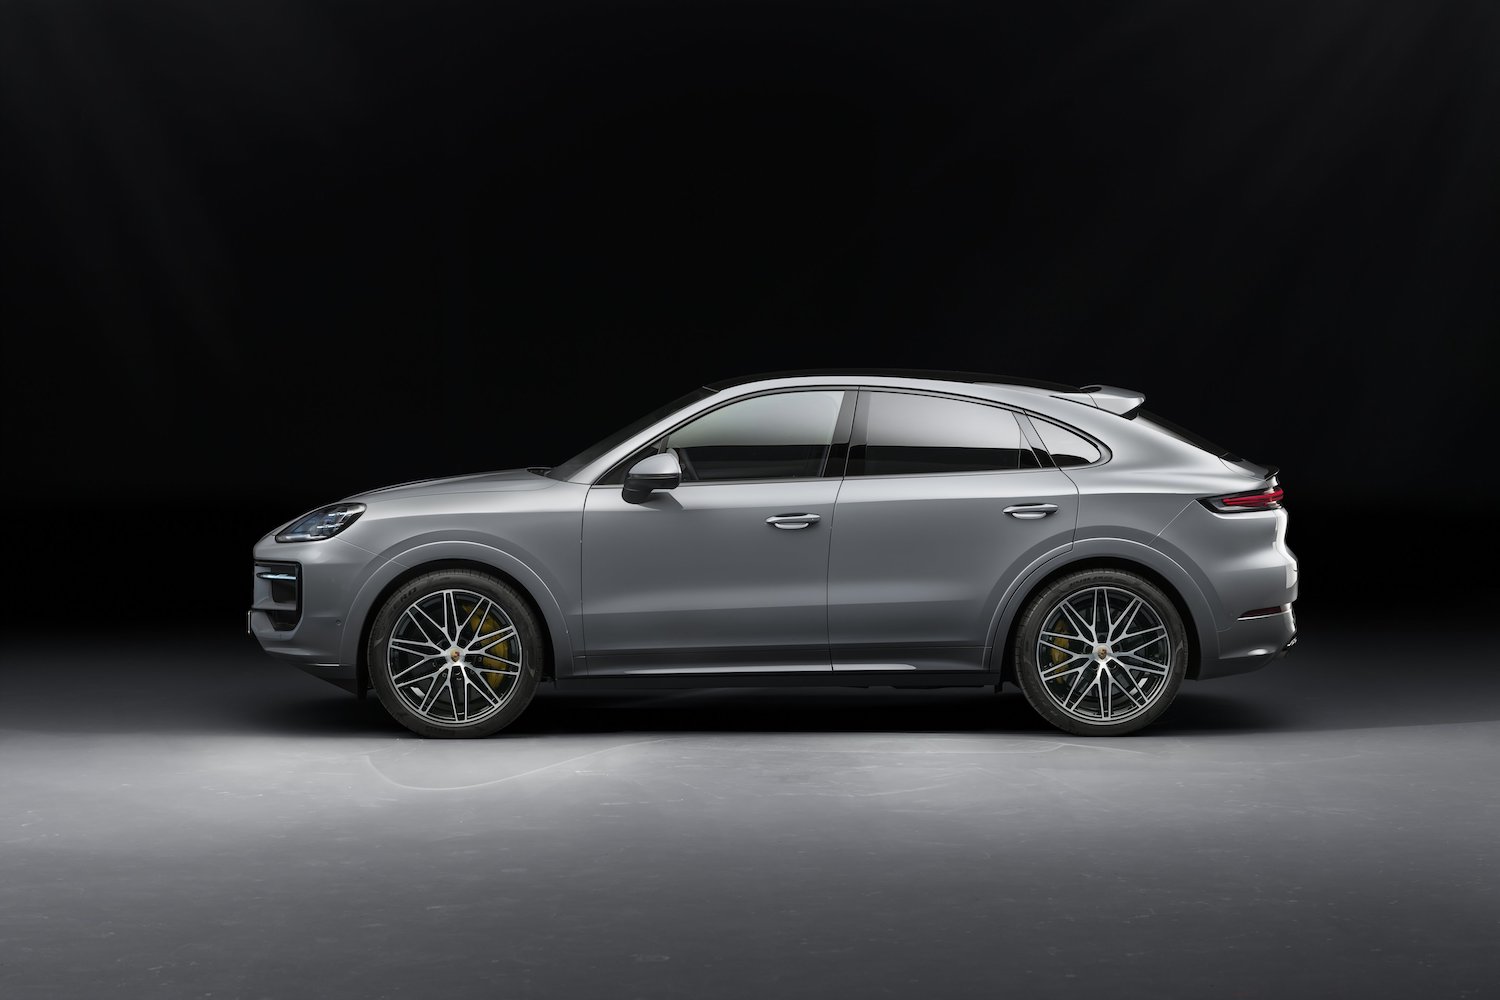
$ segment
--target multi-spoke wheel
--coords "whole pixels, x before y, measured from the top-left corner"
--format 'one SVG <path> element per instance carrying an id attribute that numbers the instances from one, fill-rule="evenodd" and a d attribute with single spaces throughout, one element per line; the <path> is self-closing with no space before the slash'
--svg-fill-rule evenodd
<path id="1" fill-rule="evenodd" d="M 427 737 L 472 737 L 490 735 L 512 722 L 528 704 L 536 687 L 542 655 L 539 627 L 529 606 L 511 587 L 489 576 L 466 570 L 447 570 L 427 574 L 409 582 L 386 600 L 372 627 L 368 653 L 372 682 L 384 707 L 407 728 Z"/>
<path id="2" fill-rule="evenodd" d="M 1071 574 L 1056 581 L 1034 596 L 1023 614 L 1015 643 L 1016 676 L 1031 706 L 1055 726 L 1079 735 L 1116 735 L 1139 729 L 1159 716 L 1175 696 L 1185 672 L 1188 649 L 1184 624 L 1175 606 L 1157 586 L 1134 574 L 1117 570 L 1095 570 Z"/>

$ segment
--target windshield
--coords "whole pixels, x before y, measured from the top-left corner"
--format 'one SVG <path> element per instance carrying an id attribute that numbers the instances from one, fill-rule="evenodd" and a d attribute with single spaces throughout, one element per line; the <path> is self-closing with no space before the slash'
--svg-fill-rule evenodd
<path id="1" fill-rule="evenodd" d="M 580 452 L 569 460 L 545 473 L 546 477 L 558 480 L 571 481 L 581 470 L 647 427 L 674 412 L 714 394 L 713 390 L 700 387 L 638 419 Z"/>

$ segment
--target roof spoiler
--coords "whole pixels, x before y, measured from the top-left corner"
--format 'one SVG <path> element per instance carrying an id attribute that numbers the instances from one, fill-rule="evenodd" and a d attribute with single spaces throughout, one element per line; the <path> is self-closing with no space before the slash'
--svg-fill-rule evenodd
<path id="1" fill-rule="evenodd" d="M 1109 385 L 1096 384 L 1083 386 L 1076 392 L 1053 393 L 1055 397 L 1094 406 L 1100 409 L 1117 414 L 1128 419 L 1134 416 L 1136 412 L 1146 402 L 1144 394 L 1134 390 Z"/>

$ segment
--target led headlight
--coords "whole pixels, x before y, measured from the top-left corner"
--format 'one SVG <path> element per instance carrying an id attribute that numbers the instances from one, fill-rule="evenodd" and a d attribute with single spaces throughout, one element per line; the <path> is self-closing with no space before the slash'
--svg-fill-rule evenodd
<path id="1" fill-rule="evenodd" d="M 296 542 L 320 540 L 332 537 L 352 524 L 367 509 L 362 503 L 339 503 L 322 508 L 301 517 L 275 536 L 277 542 Z"/>

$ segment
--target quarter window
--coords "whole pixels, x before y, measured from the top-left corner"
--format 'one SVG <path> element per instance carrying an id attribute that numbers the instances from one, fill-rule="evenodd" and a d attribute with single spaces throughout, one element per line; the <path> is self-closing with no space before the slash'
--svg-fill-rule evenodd
<path id="1" fill-rule="evenodd" d="M 1003 471 L 1035 466 L 1035 458 L 1022 442 L 1020 429 L 1013 414 L 1001 408 L 942 397 L 872 391 L 860 397 L 865 429 L 863 446 L 851 449 L 848 476 Z"/>
<path id="2" fill-rule="evenodd" d="M 806 390 L 753 397 L 718 408 L 667 435 L 654 450 L 676 449 L 685 482 L 814 478 L 821 476 L 833 439 L 844 394 L 842 390 Z"/>
<path id="3" fill-rule="evenodd" d="M 1079 434 L 1056 425 L 1040 420 L 1034 420 L 1033 424 L 1056 465 L 1062 467 L 1088 465 L 1099 461 L 1102 456 L 1098 448 Z"/>

